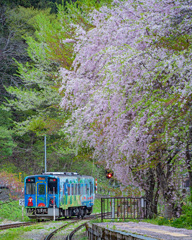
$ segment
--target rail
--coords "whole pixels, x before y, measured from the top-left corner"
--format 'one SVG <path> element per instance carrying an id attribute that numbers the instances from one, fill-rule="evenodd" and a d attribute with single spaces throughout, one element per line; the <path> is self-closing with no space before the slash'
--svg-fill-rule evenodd
<path id="1" fill-rule="evenodd" d="M 65 224 L 59 228 L 50 233 L 48 236 L 46 236 L 44 240 L 49 240 L 60 230 L 70 225 L 71 224 L 75 223 L 81 220 L 75 220 L 77 221 L 73 221 L 69 223 Z"/>
<path id="2" fill-rule="evenodd" d="M 73 235 L 83 227 L 84 227 L 86 223 L 84 223 L 80 225 L 76 228 L 67 236 L 65 240 L 72 240 Z"/>
<path id="3" fill-rule="evenodd" d="M 97 214 L 90 216 L 85 216 L 87 217 L 83 219 L 79 219 L 66 224 L 57 229 L 52 232 L 47 236 L 46 236 L 44 240 L 49 240 L 58 232 L 62 229 L 69 226 L 71 224 L 72 224 L 86 220 L 88 220 L 87 222 L 84 222 L 84 223 L 80 225 L 67 235 L 66 240 L 68 240 L 72 239 L 73 235 L 80 229 L 84 226 L 85 226 L 86 223 L 90 220 L 96 218 L 101 217 L 101 214 Z"/>
<path id="4" fill-rule="evenodd" d="M 34 224 L 36 224 L 36 222 L 24 222 L 22 223 L 8 224 L 4 225 L 0 225 L 0 230 L 10 229 L 11 228 L 15 228 L 23 226 L 28 226 Z"/>

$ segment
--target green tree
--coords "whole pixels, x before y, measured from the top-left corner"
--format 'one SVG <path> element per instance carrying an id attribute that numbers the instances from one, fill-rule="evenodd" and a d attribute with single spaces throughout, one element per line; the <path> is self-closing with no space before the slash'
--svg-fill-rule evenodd
<path id="1" fill-rule="evenodd" d="M 17 38 L 22 34 L 24 43 L 27 44 L 27 61 L 21 61 L 20 58 L 16 58 L 15 65 L 18 69 L 16 77 L 20 80 L 20 84 L 10 85 L 4 89 L 10 96 L 4 104 L 6 110 L 13 112 L 14 128 L 14 139 L 17 144 L 17 149 L 14 149 L 13 153 L 9 160 L 18 167 L 28 172 L 40 172 L 43 170 L 44 158 L 44 136 L 46 133 L 47 139 L 47 153 L 48 169 L 57 170 L 65 170 L 72 169 L 71 163 L 76 159 L 81 162 L 81 157 L 78 158 L 75 147 L 71 146 L 62 130 L 63 122 L 65 122 L 70 114 L 67 110 L 64 113 L 60 108 L 60 103 L 62 95 L 58 90 L 61 85 L 61 80 L 58 76 L 59 67 L 64 66 L 70 69 L 73 58 L 73 42 L 63 41 L 63 39 L 73 39 L 75 29 L 71 26 L 78 23 L 86 30 L 92 27 L 87 18 L 87 14 L 90 9 L 101 6 L 105 1 L 98 4 L 97 1 L 83 1 L 78 4 L 66 3 L 58 6 L 58 11 L 57 15 L 49 14 L 49 10 L 41 11 L 19 7 L 19 11 L 35 13 L 30 21 L 30 32 L 22 30 L 18 30 Z M 14 25 L 14 21 L 10 21 L 10 26 Z M 84 155 L 85 159 L 89 160 L 85 153 Z M 21 21 L 26 22 L 22 16 Z M 66 148 L 67 151 L 61 150 Z"/>

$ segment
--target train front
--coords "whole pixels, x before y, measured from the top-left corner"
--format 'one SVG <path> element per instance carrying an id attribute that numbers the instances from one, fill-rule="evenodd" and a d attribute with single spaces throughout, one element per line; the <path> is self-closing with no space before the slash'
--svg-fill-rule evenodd
<path id="1" fill-rule="evenodd" d="M 58 192 L 59 186 L 59 180 L 60 179 L 55 176 L 46 175 L 36 175 L 32 176 L 29 176 L 25 178 L 25 207 L 27 211 L 27 215 L 29 218 L 38 219 L 36 220 L 45 219 L 49 219 L 53 217 L 54 214 L 57 218 L 59 215 L 59 210 L 57 206 L 59 206 L 59 190 Z"/>

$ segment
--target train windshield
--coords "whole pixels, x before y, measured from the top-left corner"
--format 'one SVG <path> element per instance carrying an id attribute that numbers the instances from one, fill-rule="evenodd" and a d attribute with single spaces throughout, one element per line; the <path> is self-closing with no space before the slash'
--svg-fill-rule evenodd
<path id="1" fill-rule="evenodd" d="M 26 181 L 26 194 L 35 194 L 35 188 L 36 190 L 35 182 L 35 178 L 28 178 Z"/>
<path id="2" fill-rule="evenodd" d="M 57 194 L 57 179 L 53 178 L 48 178 L 48 193 L 51 194 Z"/>

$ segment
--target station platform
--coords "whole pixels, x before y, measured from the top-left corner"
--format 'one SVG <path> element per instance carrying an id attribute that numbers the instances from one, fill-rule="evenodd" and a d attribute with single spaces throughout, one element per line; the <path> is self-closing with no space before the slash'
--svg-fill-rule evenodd
<path id="1" fill-rule="evenodd" d="M 181 228 L 175 228 L 173 227 L 156 225 L 144 222 L 134 223 L 136 222 L 106 222 L 102 223 L 96 223 L 92 224 L 92 226 L 87 227 L 87 231 L 91 231 L 90 235 L 93 235 L 97 237 L 94 239 L 116 239 L 121 240 L 119 239 L 144 240 L 192 240 L 192 230 L 189 230 Z M 106 236 L 106 238 L 104 237 L 102 236 Z M 89 239 L 93 239 L 95 238 L 91 238 Z"/>

